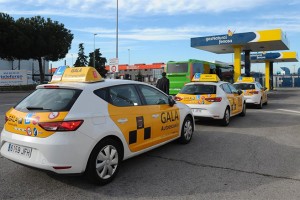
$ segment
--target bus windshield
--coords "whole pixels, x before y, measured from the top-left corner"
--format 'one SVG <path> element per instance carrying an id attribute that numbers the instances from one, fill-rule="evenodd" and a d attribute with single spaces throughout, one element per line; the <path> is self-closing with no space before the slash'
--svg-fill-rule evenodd
<path id="1" fill-rule="evenodd" d="M 187 73 L 188 71 L 188 63 L 168 63 L 167 69 L 167 73 Z"/>

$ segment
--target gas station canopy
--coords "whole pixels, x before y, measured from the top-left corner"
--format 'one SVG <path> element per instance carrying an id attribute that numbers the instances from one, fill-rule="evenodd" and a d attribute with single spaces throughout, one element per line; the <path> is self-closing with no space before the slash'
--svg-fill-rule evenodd
<path id="1" fill-rule="evenodd" d="M 191 38 L 191 47 L 219 54 L 228 53 L 234 53 L 234 46 L 240 46 L 242 51 L 249 50 L 253 52 L 281 50 L 288 50 L 289 46 L 288 41 L 286 36 L 281 29 L 275 29 L 273 30 L 265 30 L 253 32 L 239 33 L 234 33 L 229 30 L 227 34 L 221 35 L 201 37 Z"/>
<path id="2" fill-rule="evenodd" d="M 298 62 L 297 52 L 269 52 L 268 53 L 264 53 L 250 54 L 250 59 L 251 63 L 265 63 L 266 61 L 275 62 Z"/>

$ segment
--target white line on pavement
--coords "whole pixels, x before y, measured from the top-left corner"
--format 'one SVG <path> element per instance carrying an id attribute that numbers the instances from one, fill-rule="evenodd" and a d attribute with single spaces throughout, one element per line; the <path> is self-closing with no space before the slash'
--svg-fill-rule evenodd
<path id="1" fill-rule="evenodd" d="M 300 111 L 289 110 L 285 109 L 278 109 L 276 110 L 288 112 L 296 113 L 300 114 Z"/>
<path id="2" fill-rule="evenodd" d="M 16 104 L 0 104 L 0 106 L 11 106 Z"/>

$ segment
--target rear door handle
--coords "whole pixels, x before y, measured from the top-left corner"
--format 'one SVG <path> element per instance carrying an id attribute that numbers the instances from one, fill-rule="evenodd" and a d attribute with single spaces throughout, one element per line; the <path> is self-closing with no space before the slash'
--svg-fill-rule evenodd
<path id="1" fill-rule="evenodd" d="M 118 119 L 117 121 L 122 124 L 126 123 L 128 120 L 127 118 L 120 118 L 122 119 Z"/>

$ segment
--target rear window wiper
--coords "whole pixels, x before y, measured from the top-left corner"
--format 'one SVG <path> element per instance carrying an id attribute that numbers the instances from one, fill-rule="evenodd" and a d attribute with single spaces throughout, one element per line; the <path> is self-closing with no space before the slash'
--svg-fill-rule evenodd
<path id="1" fill-rule="evenodd" d="M 27 106 L 26 109 L 29 110 L 47 110 L 51 111 L 52 109 L 45 108 L 41 107 Z"/>

